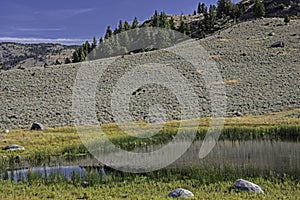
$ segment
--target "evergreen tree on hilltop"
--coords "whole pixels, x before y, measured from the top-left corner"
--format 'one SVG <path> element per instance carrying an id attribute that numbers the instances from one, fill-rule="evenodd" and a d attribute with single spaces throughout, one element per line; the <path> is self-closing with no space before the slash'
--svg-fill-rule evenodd
<path id="1" fill-rule="evenodd" d="M 169 21 L 170 27 L 172 30 L 175 30 L 176 26 L 175 28 L 175 24 L 173 16 L 172 16 Z"/>
<path id="2" fill-rule="evenodd" d="M 122 20 L 120 20 L 119 23 L 118 27 L 118 31 L 119 33 L 124 31 L 124 28 Z"/>
<path id="3" fill-rule="evenodd" d="M 151 17 L 151 21 L 152 23 L 150 24 L 154 27 L 159 27 L 159 17 L 158 12 L 156 9 L 155 12 L 152 18 Z"/>
<path id="4" fill-rule="evenodd" d="M 78 48 L 73 52 L 73 63 L 85 61 L 88 55 L 91 51 L 91 46 L 89 42 L 87 40 L 85 43 Z"/>
<path id="5" fill-rule="evenodd" d="M 216 22 L 216 7 L 214 5 L 210 5 L 209 10 L 209 20 L 208 24 L 210 28 L 213 28 Z"/>
<path id="6" fill-rule="evenodd" d="M 94 35 L 93 40 L 91 47 L 91 50 L 95 49 L 97 46 L 97 41 L 95 36 Z"/>
<path id="7" fill-rule="evenodd" d="M 262 0 L 255 0 L 254 7 L 254 12 L 256 16 L 257 17 L 261 17 L 265 16 L 265 8 L 263 3 Z"/>
<path id="8" fill-rule="evenodd" d="M 165 12 L 161 12 L 161 13 L 159 17 L 159 27 L 166 28 L 170 29 L 168 28 L 170 28 L 170 24 L 168 18 L 167 20 L 167 16 Z"/>
<path id="9" fill-rule="evenodd" d="M 186 32 L 185 31 L 185 24 L 181 15 L 180 22 L 179 31 L 182 33 Z"/>
<path id="10" fill-rule="evenodd" d="M 197 9 L 197 13 L 200 14 L 202 13 L 201 4 L 199 1 Z"/>
<path id="11" fill-rule="evenodd" d="M 113 33 L 110 27 L 111 26 L 108 26 L 106 31 L 105 38 L 105 39 L 109 39 L 108 38 L 112 37 Z"/>
<path id="12" fill-rule="evenodd" d="M 233 4 L 231 0 L 218 0 L 217 3 L 217 16 L 218 18 L 222 18 L 229 15 Z"/>
<path id="13" fill-rule="evenodd" d="M 128 22 L 126 20 L 124 23 L 124 30 L 127 31 L 131 29 L 131 28 Z"/>
<path id="14" fill-rule="evenodd" d="M 207 7 L 204 2 L 203 4 L 202 2 L 201 7 L 201 13 L 205 14 L 203 13 L 207 12 Z"/>
<path id="15" fill-rule="evenodd" d="M 102 36 L 99 40 L 99 44 L 102 44 L 104 40 L 103 40 Z"/>
<path id="16" fill-rule="evenodd" d="M 236 20 L 242 16 L 244 11 L 243 12 L 243 8 L 240 8 L 237 4 L 233 4 L 232 6 L 231 13 L 231 17 L 235 20 Z"/>
<path id="17" fill-rule="evenodd" d="M 180 32 L 186 35 L 190 35 L 191 33 L 190 25 L 189 24 L 184 22 L 182 17 L 181 15 L 180 21 L 179 32 Z"/>
<path id="18" fill-rule="evenodd" d="M 203 22 L 204 26 L 204 30 L 207 31 L 209 30 L 211 26 L 210 25 L 210 14 L 209 16 L 208 12 L 206 12 L 203 14 L 204 18 Z"/>
<path id="19" fill-rule="evenodd" d="M 132 24 L 131 28 L 133 29 L 138 28 L 139 23 L 138 22 L 137 17 L 135 17 Z"/>

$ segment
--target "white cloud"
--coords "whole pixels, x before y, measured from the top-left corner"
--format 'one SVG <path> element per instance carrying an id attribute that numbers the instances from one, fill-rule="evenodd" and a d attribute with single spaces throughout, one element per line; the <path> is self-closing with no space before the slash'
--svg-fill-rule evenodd
<path id="1" fill-rule="evenodd" d="M 80 14 L 84 14 L 95 10 L 95 8 L 80 8 L 76 9 L 68 9 L 54 10 L 38 11 L 33 14 L 38 15 L 49 17 L 50 17 L 58 19 L 68 18 L 73 17 Z"/>
<path id="2" fill-rule="evenodd" d="M 17 28 L 13 28 L 18 31 L 31 32 L 37 32 L 52 31 L 61 31 L 65 29 L 63 28 L 28 28 L 21 27 Z"/>
<path id="3" fill-rule="evenodd" d="M 57 43 L 67 45 L 79 45 L 85 42 L 86 40 L 87 39 L 82 39 L 64 38 L 58 38 L 54 39 L 46 38 L 27 38 L 9 37 L 0 37 L 0 42 L 7 42 L 24 43 L 34 44 L 39 43 Z"/>

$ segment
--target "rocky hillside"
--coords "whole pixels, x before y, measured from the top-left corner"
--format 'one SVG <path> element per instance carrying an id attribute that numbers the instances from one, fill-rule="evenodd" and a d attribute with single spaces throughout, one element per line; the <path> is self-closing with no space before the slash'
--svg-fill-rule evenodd
<path id="1" fill-rule="evenodd" d="M 290 16 L 300 16 L 300 0 L 263 0 L 264 5 L 266 13 L 266 17 L 283 17 L 287 15 Z M 237 4 L 246 8 L 244 15 L 243 14 L 242 19 L 247 19 L 251 17 L 254 17 L 254 10 L 253 12 L 254 5 L 254 1 L 248 0 L 243 0 Z"/>
<path id="2" fill-rule="evenodd" d="M 74 46 L 67 46 L 59 44 L 30 44 L 8 43 L 0 43 L 0 70 L 14 69 L 17 68 L 40 67 L 58 64 L 63 64 L 68 63 L 72 56 L 73 51 L 78 47 Z"/>
<path id="3" fill-rule="evenodd" d="M 217 32 L 202 40 L 197 40 L 218 64 L 218 68 L 223 78 L 223 82 L 213 84 L 223 84 L 226 88 L 227 104 L 227 115 L 232 116 L 236 114 L 260 114 L 296 108 L 300 108 L 300 19 L 292 19 L 289 24 L 285 25 L 282 18 L 265 18 L 241 23 Z M 2 71 L 0 75 L 0 128 L 28 128 L 32 122 L 37 121 L 49 126 L 73 125 L 72 106 L 72 91 L 77 72 L 81 66 L 91 67 L 95 66 L 104 67 L 105 59 L 76 64 L 62 65 L 45 68 L 33 68 Z M 210 116 L 211 112 L 210 101 L 202 76 L 206 71 L 195 71 L 188 62 L 165 50 L 160 50 L 117 57 L 116 60 L 99 80 L 96 96 L 97 117 L 100 123 L 112 122 L 114 118 L 111 107 L 111 95 L 113 88 L 123 75 L 134 67 L 146 63 L 160 63 L 174 68 L 188 80 L 198 96 L 201 116 Z M 166 119 L 177 119 L 180 115 L 180 106 L 178 100 L 167 88 L 156 85 L 146 85 L 133 92 L 131 97 L 130 110 L 135 120 L 151 121 L 149 114 L 149 106 L 159 103 L 166 112 Z M 192 57 L 194 52 L 192 47 L 177 49 L 179 51 L 188 51 Z M 275 42 L 279 42 L 277 47 L 271 47 Z M 96 70 L 94 74 L 100 73 Z"/>

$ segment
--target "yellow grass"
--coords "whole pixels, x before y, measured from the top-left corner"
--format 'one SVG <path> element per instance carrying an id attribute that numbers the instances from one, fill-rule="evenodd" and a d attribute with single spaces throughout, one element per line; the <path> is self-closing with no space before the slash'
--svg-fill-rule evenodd
<path id="1" fill-rule="evenodd" d="M 1 134 L 0 147 L 1 149 L 10 144 L 18 144 L 24 146 L 26 150 L 21 154 L 30 154 L 31 152 L 42 151 L 49 151 L 54 152 L 67 146 L 82 144 L 81 139 L 77 131 L 76 127 L 58 127 L 54 128 L 49 128 L 45 131 L 13 130 L 6 134 L 4 133 Z M 225 118 L 225 126 L 263 126 L 286 125 L 300 125 L 300 119 L 295 117 L 295 118 L 288 117 L 289 114 L 296 113 L 300 113 L 300 109 L 295 109 L 293 110 L 273 113 L 262 115 L 248 115 L 240 117 Z M 102 130 L 108 138 L 124 137 L 127 136 L 124 132 L 120 130 L 118 124 L 112 123 L 108 124 L 105 124 L 97 128 Z M 146 131 L 156 131 L 162 127 L 161 124 L 152 124 L 150 125 L 145 122 L 132 122 L 123 126 L 128 130 L 132 130 L 135 126 L 144 126 L 148 125 Z M 164 130 L 173 130 L 178 128 L 181 122 L 175 120 L 164 123 Z M 180 128 L 184 129 L 199 128 L 195 126 L 195 120 L 186 120 Z M 197 119 L 201 127 L 207 127 L 212 119 L 208 118 Z M 0 149 L 0 157 L 8 154 L 8 152 Z M 98 132 L 94 134 L 100 134 Z M 87 134 L 90 136 L 93 134 Z M 100 135 L 94 135 L 98 137 Z"/>

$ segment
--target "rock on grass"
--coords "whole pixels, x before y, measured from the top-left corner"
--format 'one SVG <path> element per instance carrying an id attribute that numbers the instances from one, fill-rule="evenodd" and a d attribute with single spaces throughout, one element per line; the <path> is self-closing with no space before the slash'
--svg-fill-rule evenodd
<path id="1" fill-rule="evenodd" d="M 13 145 L 9 145 L 4 148 L 4 150 L 11 151 L 20 150 L 24 150 L 26 149 L 22 146 L 15 144 L 11 144 Z"/>
<path id="2" fill-rule="evenodd" d="M 261 187 L 249 181 L 242 179 L 238 179 L 234 184 L 232 187 L 232 189 L 237 189 L 239 191 L 246 191 L 251 192 L 256 194 L 263 193 L 265 192 L 261 189 Z"/>
<path id="3" fill-rule="evenodd" d="M 178 188 L 174 190 L 168 194 L 168 197 L 175 198 L 181 198 L 179 197 L 185 198 L 190 197 L 194 197 L 194 194 L 190 191 L 182 188 Z"/>

